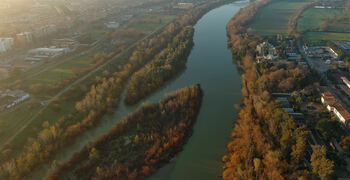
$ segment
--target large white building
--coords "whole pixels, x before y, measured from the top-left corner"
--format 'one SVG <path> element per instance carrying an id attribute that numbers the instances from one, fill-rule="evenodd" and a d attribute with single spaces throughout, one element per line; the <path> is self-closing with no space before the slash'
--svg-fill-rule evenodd
<path id="1" fill-rule="evenodd" d="M 28 51 L 28 55 L 26 58 L 26 60 L 31 61 L 37 61 L 49 59 L 54 58 L 61 55 L 68 53 L 70 51 L 69 48 L 36 48 L 38 49 L 33 49 Z"/>
<path id="2" fill-rule="evenodd" d="M 63 39 L 53 39 L 52 42 L 53 46 L 55 46 L 57 48 L 68 48 L 72 51 L 76 49 L 80 44 L 79 42 L 73 39 L 69 39 L 65 38 Z"/>
<path id="3" fill-rule="evenodd" d="M 12 38 L 0 38 L 0 53 L 6 52 L 7 51 L 11 49 L 14 43 L 14 39 Z"/>

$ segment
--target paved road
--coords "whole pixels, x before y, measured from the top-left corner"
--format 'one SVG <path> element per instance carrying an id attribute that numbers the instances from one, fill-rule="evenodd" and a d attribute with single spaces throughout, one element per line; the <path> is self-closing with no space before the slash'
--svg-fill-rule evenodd
<path id="1" fill-rule="evenodd" d="M 160 30 L 167 25 L 167 24 L 155 30 L 151 33 L 134 43 L 126 49 L 121 52 L 100 65 L 96 68 L 85 75 L 76 80 L 72 83 L 64 88 L 58 93 L 54 96 L 44 102 L 44 107 L 35 115 L 29 120 L 12 136 L 6 141 L 2 144 L 0 146 L 0 152 L 4 147 L 4 146 L 8 144 L 18 135 L 34 120 L 43 112 L 54 99 L 58 98 L 69 90 L 74 86 L 78 84 L 89 77 L 91 75 L 98 71 L 107 65 L 115 59 L 121 56 L 127 52 L 129 50 L 133 48 L 140 42 L 152 36 L 158 32 Z"/>

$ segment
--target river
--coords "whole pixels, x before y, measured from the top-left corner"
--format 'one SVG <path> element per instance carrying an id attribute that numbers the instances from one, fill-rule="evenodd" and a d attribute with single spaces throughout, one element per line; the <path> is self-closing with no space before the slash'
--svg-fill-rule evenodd
<path id="1" fill-rule="evenodd" d="M 193 134 L 181 153 L 168 164 L 148 179 L 151 180 L 160 180 L 177 179 L 182 180 L 191 179 L 220 179 L 221 169 L 222 166 L 221 159 L 225 152 L 225 147 L 228 142 L 230 133 L 233 127 L 233 121 L 238 111 L 233 107 L 239 104 L 241 99 L 241 87 L 240 76 L 235 65 L 232 60 L 232 55 L 230 50 L 227 46 L 226 25 L 230 18 L 241 8 L 249 4 L 246 2 L 238 2 L 219 7 L 208 12 L 199 20 L 195 26 L 194 41 L 195 44 L 189 56 L 186 69 L 175 78 L 167 83 L 164 87 L 138 104 L 130 107 L 126 106 L 121 102 L 119 107 L 112 115 L 106 115 L 96 128 L 88 131 L 78 138 L 75 143 L 58 154 L 55 158 L 58 162 L 69 159 L 75 152 L 79 151 L 87 142 L 92 141 L 100 134 L 106 133 L 110 128 L 122 118 L 137 108 L 144 102 L 157 102 L 167 93 L 184 87 L 200 83 L 204 93 L 203 101 L 199 115 L 195 124 Z M 39 179 L 49 172 L 49 165 L 46 166 L 35 172 L 30 179 Z"/>

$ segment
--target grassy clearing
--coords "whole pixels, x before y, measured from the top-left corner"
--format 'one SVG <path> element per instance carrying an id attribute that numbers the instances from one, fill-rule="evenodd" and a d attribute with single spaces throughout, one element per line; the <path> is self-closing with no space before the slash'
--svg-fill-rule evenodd
<path id="1" fill-rule="evenodd" d="M 349 17 L 343 9 L 339 8 L 325 9 L 310 8 L 304 11 L 298 20 L 297 25 L 297 30 L 300 32 L 304 32 L 303 36 L 305 40 L 314 45 L 321 45 L 325 44 L 326 40 L 339 40 L 350 41 L 350 21 Z M 328 26 L 322 28 L 324 22 L 327 22 Z M 340 6 L 342 5 L 337 5 Z"/>
<path id="2" fill-rule="evenodd" d="M 10 137 L 17 132 L 19 127 L 21 127 L 25 125 L 26 121 L 39 111 L 40 107 L 37 103 L 30 101 L 32 102 L 26 102 L 18 106 L 16 110 L 15 111 L 5 112 L 0 114 L 0 133 L 1 131 L 0 141 L 1 145 L 3 143 Z"/>
<path id="3" fill-rule="evenodd" d="M 350 33 L 341 33 L 323 32 L 307 32 L 303 35 L 305 39 L 306 40 L 314 44 L 322 44 L 322 41 L 327 40 L 339 40 L 350 41 Z"/>
<path id="4" fill-rule="evenodd" d="M 153 14 L 149 14 L 142 18 L 138 18 L 132 21 L 129 25 L 130 28 L 134 28 L 138 30 L 142 31 L 146 33 L 149 33 L 164 25 L 165 25 L 173 20 L 176 16 L 172 15 Z"/>
<path id="5" fill-rule="evenodd" d="M 254 29 L 258 34 L 263 35 L 265 35 L 287 34 L 287 26 L 289 19 L 297 10 L 309 2 L 307 1 L 291 1 L 287 0 L 289 1 L 280 1 L 271 3 L 264 7 L 260 9 L 254 19 L 248 26 L 250 28 Z"/>
<path id="6" fill-rule="evenodd" d="M 328 20 L 335 19 L 342 16 L 345 16 L 345 13 L 343 9 L 325 9 L 309 8 L 301 14 L 300 18 L 298 19 L 297 26 L 297 30 L 299 31 L 303 31 L 312 29 L 315 30 L 321 28 L 323 21 Z M 343 26 L 336 25 L 339 24 L 333 21 L 330 21 L 329 24 L 330 28 L 337 31 L 342 32 L 345 30 L 341 28 Z M 348 30 L 350 30 L 350 27 L 347 27 Z"/>

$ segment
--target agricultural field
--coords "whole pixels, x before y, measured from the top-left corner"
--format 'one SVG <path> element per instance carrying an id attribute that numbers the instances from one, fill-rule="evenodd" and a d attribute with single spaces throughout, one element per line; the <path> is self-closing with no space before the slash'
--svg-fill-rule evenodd
<path id="1" fill-rule="evenodd" d="M 326 32 L 316 32 L 312 31 L 314 32 L 307 32 L 303 34 L 304 39 L 308 41 L 309 43 L 314 44 L 316 45 L 321 43 L 322 45 L 322 41 L 327 40 L 339 40 L 350 41 L 350 33 L 346 33 Z"/>
<path id="2" fill-rule="evenodd" d="M 297 10 L 309 2 L 307 1 L 293 1 L 287 0 L 289 1 L 280 1 L 271 3 L 264 7 L 260 9 L 254 19 L 248 26 L 250 28 L 254 29 L 258 34 L 263 35 L 270 35 L 283 34 L 283 35 L 287 34 L 287 26 L 289 19 Z"/>
<path id="3" fill-rule="evenodd" d="M 19 105 L 15 111 L 8 112 L 4 112 L 0 114 L 0 144 L 4 143 L 9 137 L 18 131 L 18 127 L 20 127 L 24 126 L 28 119 L 32 117 L 35 113 L 39 111 L 40 107 L 40 105 L 39 104 L 32 101 Z"/>
<path id="4" fill-rule="evenodd" d="M 316 8 L 314 7 L 306 9 L 300 16 L 297 22 L 297 31 L 303 33 L 304 40 L 313 45 L 321 45 L 325 44 L 326 40 L 339 40 L 350 41 L 350 18 L 348 14 L 343 7 L 345 5 L 340 2 L 336 3 L 338 4 L 333 4 L 332 8 Z"/>
<path id="5" fill-rule="evenodd" d="M 160 27 L 165 25 L 172 21 L 177 16 L 173 15 L 169 15 L 155 14 L 149 14 L 144 17 L 135 19 L 129 23 L 129 28 L 134 28 L 141 31 L 141 32 L 148 33 L 149 33 L 155 30 Z"/>
<path id="6" fill-rule="evenodd" d="M 323 31 L 322 26 L 325 21 L 327 21 L 327 25 L 324 30 L 336 32 L 350 32 L 350 28 L 349 23 L 345 23 L 348 18 L 344 19 L 340 17 L 345 17 L 347 16 L 343 9 L 334 8 L 330 9 L 326 9 L 316 8 L 312 7 L 314 8 L 309 8 L 302 13 L 298 20 L 297 25 L 297 30 L 301 32 L 310 30 L 315 31 Z"/>

